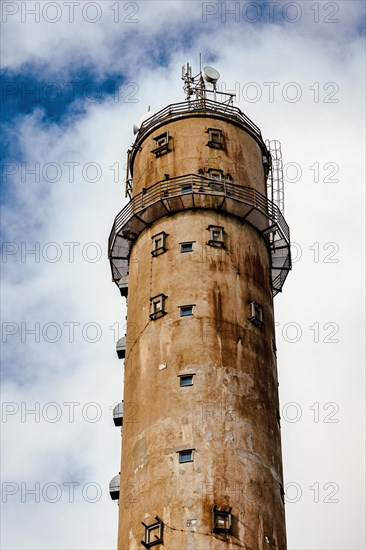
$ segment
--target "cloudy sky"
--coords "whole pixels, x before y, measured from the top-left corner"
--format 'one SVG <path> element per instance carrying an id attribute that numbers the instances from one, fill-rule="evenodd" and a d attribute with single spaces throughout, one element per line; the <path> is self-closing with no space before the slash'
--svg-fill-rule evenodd
<path id="1" fill-rule="evenodd" d="M 289 550 L 360 550 L 366 547 L 364 535 L 364 292 L 364 57 L 365 5 L 363 1 L 231 2 L 170 1 L 26 2 L 3 0 L 2 5 L 2 242 L 2 516 L 1 543 L 3 550 L 41 550 L 112 549 L 116 547 L 117 507 L 109 498 L 108 483 L 119 470 L 120 432 L 112 423 L 112 406 L 122 399 L 122 363 L 115 354 L 115 341 L 124 334 L 126 307 L 110 277 L 106 241 L 115 215 L 124 205 L 124 156 L 133 139 L 132 125 L 150 105 L 154 113 L 168 104 L 184 100 L 180 66 L 188 60 L 198 72 L 199 52 L 205 65 L 213 65 L 221 72 L 220 89 L 236 93 L 235 103 L 261 128 L 264 137 L 282 141 L 286 181 L 285 212 L 293 243 L 293 268 L 281 294 L 275 298 L 288 540 Z"/>

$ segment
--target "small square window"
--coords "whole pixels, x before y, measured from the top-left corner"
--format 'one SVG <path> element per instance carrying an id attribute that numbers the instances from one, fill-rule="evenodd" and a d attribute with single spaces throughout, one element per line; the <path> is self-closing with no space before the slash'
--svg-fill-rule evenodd
<path id="1" fill-rule="evenodd" d="M 188 450 L 184 450 L 178 451 L 179 457 L 179 463 L 193 462 L 193 450 L 195 449 L 186 449 Z"/>
<path id="2" fill-rule="evenodd" d="M 194 251 L 193 250 L 193 242 L 188 242 L 184 243 L 180 243 L 180 249 L 181 253 L 190 252 Z"/>
<path id="3" fill-rule="evenodd" d="M 213 532 L 218 533 L 230 533 L 232 524 L 232 516 L 231 512 L 232 508 L 225 510 L 218 509 L 217 506 L 214 506 L 213 511 Z"/>
<path id="4" fill-rule="evenodd" d="M 166 252 L 167 248 L 166 247 L 166 242 L 167 234 L 164 232 L 160 232 L 152 237 L 152 249 L 151 253 L 154 257 L 162 253 Z"/>
<path id="5" fill-rule="evenodd" d="M 209 136 L 209 140 L 207 144 L 210 148 L 211 147 L 219 149 L 222 149 L 224 145 L 223 138 L 223 134 L 221 129 L 208 128 L 208 132 Z"/>
<path id="6" fill-rule="evenodd" d="M 189 316 L 193 315 L 193 309 L 194 305 L 185 305 L 183 306 L 179 306 L 180 310 L 180 316 L 182 317 Z"/>
<path id="7" fill-rule="evenodd" d="M 157 516 L 154 518 L 157 520 L 154 524 L 147 525 L 143 522 L 141 522 L 145 529 L 144 538 L 141 543 L 146 549 L 159 544 L 163 544 L 163 527 L 164 525 L 161 519 Z"/>
<path id="8" fill-rule="evenodd" d="M 155 154 L 156 158 L 162 155 L 171 151 L 169 147 L 169 132 L 167 131 L 159 135 L 153 138 L 152 137 L 153 147 L 154 147 L 151 152 Z"/>
<path id="9" fill-rule="evenodd" d="M 215 226 L 211 225 L 207 228 L 210 232 L 210 238 L 207 244 L 211 245 L 212 246 L 219 246 L 223 247 L 224 245 L 224 228 L 221 226 Z"/>
<path id="10" fill-rule="evenodd" d="M 150 299 L 150 305 L 151 309 L 150 318 L 153 320 L 155 320 L 162 316 L 166 314 L 166 312 L 164 308 L 165 306 L 165 301 L 166 297 L 164 294 L 160 294 Z"/>
<path id="11" fill-rule="evenodd" d="M 193 384 L 193 374 L 189 374 L 185 375 L 179 375 L 179 384 L 181 387 L 194 385 Z"/>
<path id="12" fill-rule="evenodd" d="M 216 181 L 222 181 L 223 177 L 223 172 L 220 170 L 212 169 L 210 169 L 208 170 L 209 178 Z"/>
<path id="13" fill-rule="evenodd" d="M 249 318 L 252 323 L 259 328 L 261 328 L 263 324 L 263 309 L 261 305 L 254 301 L 253 301 L 251 302 L 250 303 L 250 318 Z"/>

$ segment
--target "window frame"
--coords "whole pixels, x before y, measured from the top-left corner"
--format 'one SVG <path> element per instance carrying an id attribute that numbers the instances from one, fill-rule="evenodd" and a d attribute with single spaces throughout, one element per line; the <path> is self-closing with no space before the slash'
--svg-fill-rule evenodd
<path id="1" fill-rule="evenodd" d="M 212 525 L 214 533 L 230 533 L 232 526 L 232 515 L 231 511 L 232 509 L 230 506 L 229 510 L 221 510 L 216 505 L 213 507 L 212 518 Z M 227 527 L 218 526 L 218 522 L 220 519 L 225 521 Z"/>
<path id="2" fill-rule="evenodd" d="M 155 320 L 163 316 L 167 313 L 165 309 L 165 301 L 167 297 L 165 294 L 162 293 L 150 298 L 150 314 L 149 316 L 151 320 Z M 157 304 L 160 304 L 160 308 L 158 310 L 156 307 Z"/>
<path id="3" fill-rule="evenodd" d="M 207 146 L 218 149 L 223 149 L 224 147 L 224 135 L 222 129 L 218 128 L 208 128 L 207 131 L 209 139 L 207 145 Z M 218 139 L 215 139 L 214 136 L 218 136 Z"/>
<path id="4" fill-rule="evenodd" d="M 209 230 L 210 234 L 210 238 L 207 244 L 211 246 L 215 246 L 224 247 L 225 245 L 224 234 L 225 234 L 223 226 L 211 225 L 207 226 L 207 230 Z M 219 234 L 220 238 L 219 239 L 215 238 L 214 233 L 217 230 L 219 230 Z"/>
<path id="5" fill-rule="evenodd" d="M 184 317 L 193 316 L 193 309 L 195 306 L 195 304 L 185 304 L 177 307 L 180 309 L 180 317 Z M 185 310 L 186 308 L 187 312 L 189 307 L 190 309 L 191 313 L 186 313 L 182 314 L 183 310 Z"/>
<path id="6" fill-rule="evenodd" d="M 145 529 L 144 540 L 141 540 L 141 544 L 146 548 L 149 548 L 158 544 L 163 544 L 163 530 L 164 524 L 162 520 L 157 516 L 155 516 L 156 522 L 147 526 L 144 522 L 141 522 Z M 151 541 L 150 538 L 150 534 L 158 528 L 158 535 L 155 535 L 155 539 Z"/>
<path id="7" fill-rule="evenodd" d="M 207 170 L 209 179 L 213 180 L 213 181 L 222 183 L 224 178 L 224 175 L 222 170 L 214 168 L 210 168 Z M 219 177 L 214 177 L 217 176 Z"/>
<path id="8" fill-rule="evenodd" d="M 194 377 L 195 373 L 186 373 L 177 375 L 179 378 L 179 387 L 186 387 L 193 386 L 194 384 L 193 379 L 193 375 Z M 185 379 L 190 379 L 191 381 L 191 383 L 187 384 L 183 384 L 180 382 Z"/>
<path id="9" fill-rule="evenodd" d="M 179 464 L 183 464 L 193 462 L 193 451 L 196 449 L 190 448 L 186 449 L 182 449 L 178 451 L 177 450 L 178 456 L 178 460 Z M 190 457 L 191 457 L 190 460 L 181 460 L 183 452 L 184 453 L 189 453 Z"/>
<path id="10" fill-rule="evenodd" d="M 250 309 L 250 315 L 249 319 L 252 323 L 253 324 L 260 329 L 261 329 L 264 323 L 263 320 L 263 306 L 254 300 L 253 299 L 250 303 L 249 301 Z"/>
<path id="11" fill-rule="evenodd" d="M 166 244 L 166 240 L 168 235 L 165 231 L 161 231 L 151 237 L 153 245 L 152 244 L 152 249 L 151 253 L 154 257 L 159 255 L 167 251 Z M 157 237 L 161 238 L 162 242 L 161 246 L 156 246 Z"/>
<path id="12" fill-rule="evenodd" d="M 154 143 L 156 144 L 152 143 L 152 147 L 151 152 L 154 153 L 157 158 L 165 154 L 170 152 L 171 150 L 169 147 L 169 145 L 171 138 L 169 134 L 169 131 L 167 130 L 156 136 L 152 138 L 152 142 L 156 142 Z"/>
<path id="13" fill-rule="evenodd" d="M 179 243 L 180 247 L 180 252 L 183 253 L 193 252 L 193 244 L 196 242 L 194 241 L 185 241 L 187 242 L 183 242 Z M 191 247 L 189 250 L 185 250 L 182 248 L 186 245 L 191 245 Z"/>

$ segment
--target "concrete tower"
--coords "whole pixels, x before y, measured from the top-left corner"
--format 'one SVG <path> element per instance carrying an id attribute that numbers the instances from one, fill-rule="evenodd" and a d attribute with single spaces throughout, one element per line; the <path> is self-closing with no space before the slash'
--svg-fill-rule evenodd
<path id="1" fill-rule="evenodd" d="M 119 522 L 118 549 L 129 550 L 159 546 L 168 550 L 211 549 L 285 550 L 286 546 L 273 297 L 282 287 L 290 266 L 289 229 L 278 206 L 282 199 L 280 187 L 273 188 L 275 177 L 274 160 L 262 137 L 259 128 L 232 104 L 232 97 L 217 90 L 218 72 L 208 66 L 194 78 L 188 65 L 183 68 L 186 96 L 185 102 L 170 105 L 157 113 L 148 115 L 136 130 L 136 140 L 128 153 L 127 192 L 131 200 L 116 217 L 110 237 L 109 247 L 113 278 L 128 301 L 126 338 L 117 343 L 117 354 L 125 359 L 124 382 L 124 404 L 115 409 L 115 422 L 123 425 L 121 473 L 111 483 L 112 498 L 119 496 Z"/>

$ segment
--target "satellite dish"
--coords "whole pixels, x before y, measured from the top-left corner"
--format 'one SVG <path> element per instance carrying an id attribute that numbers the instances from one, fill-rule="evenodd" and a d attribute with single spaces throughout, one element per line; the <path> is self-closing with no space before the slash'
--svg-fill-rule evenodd
<path id="1" fill-rule="evenodd" d="M 133 124 L 133 130 L 134 134 L 137 134 L 140 129 L 140 128 L 144 121 L 145 121 L 149 118 L 155 114 L 151 111 L 149 110 L 141 116 L 138 121 L 137 124 Z"/>
<path id="2" fill-rule="evenodd" d="M 210 83 L 216 83 L 220 77 L 220 74 L 215 68 L 211 67 L 204 67 L 201 73 L 204 80 Z"/>

